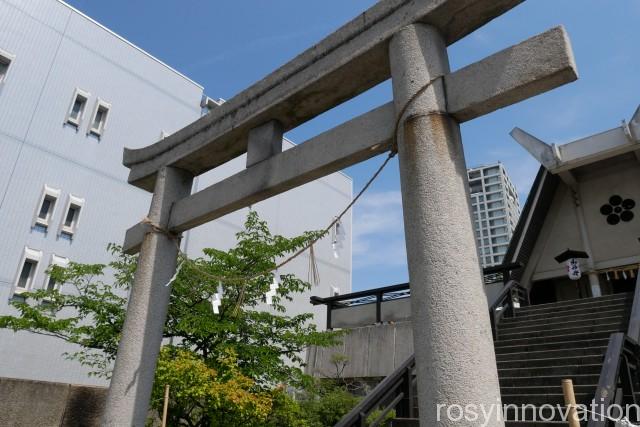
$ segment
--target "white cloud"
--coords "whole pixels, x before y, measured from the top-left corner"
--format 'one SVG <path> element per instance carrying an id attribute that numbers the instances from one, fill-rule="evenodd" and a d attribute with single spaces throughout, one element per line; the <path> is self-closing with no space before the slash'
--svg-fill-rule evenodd
<path id="1" fill-rule="evenodd" d="M 365 194 L 355 207 L 353 225 L 353 252 L 355 269 L 375 265 L 379 267 L 395 267 L 405 265 L 406 261 L 401 196 L 399 191 L 384 191 Z"/>
<path id="2" fill-rule="evenodd" d="M 364 195 L 356 205 L 354 213 L 355 217 L 354 224 L 354 239 L 363 238 L 368 235 L 377 234 L 402 234 L 403 230 L 403 225 L 401 196 L 399 191 L 387 191 L 383 192 L 374 192 Z"/>

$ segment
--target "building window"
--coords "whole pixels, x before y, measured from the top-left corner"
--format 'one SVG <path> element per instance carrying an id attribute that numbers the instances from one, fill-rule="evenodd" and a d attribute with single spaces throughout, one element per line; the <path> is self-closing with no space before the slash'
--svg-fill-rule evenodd
<path id="1" fill-rule="evenodd" d="M 484 174 L 485 176 L 489 176 L 497 174 L 499 174 L 500 170 L 499 167 L 492 167 L 484 170 Z"/>
<path id="2" fill-rule="evenodd" d="M 86 107 L 90 94 L 80 89 L 76 88 L 74 92 L 70 106 L 67 115 L 66 122 L 76 127 L 79 127 L 82 121 Z"/>
<path id="3" fill-rule="evenodd" d="M 498 227 L 492 229 L 492 235 L 506 234 L 507 232 L 507 228 L 505 227 Z"/>
<path id="4" fill-rule="evenodd" d="M 50 270 L 53 266 L 57 266 L 62 268 L 66 268 L 69 263 L 69 258 L 59 256 L 52 254 L 49 266 Z M 60 285 L 54 278 L 50 276 L 49 272 L 47 272 L 44 285 L 44 289 L 49 290 L 54 290 L 59 289 Z"/>
<path id="5" fill-rule="evenodd" d="M 15 56 L 8 53 L 0 49 L 0 84 L 2 84 L 6 79 L 8 75 L 9 70 L 11 63 L 15 60 Z"/>
<path id="6" fill-rule="evenodd" d="M 469 179 L 476 179 L 480 177 L 480 171 L 470 171 L 469 174 Z"/>
<path id="7" fill-rule="evenodd" d="M 475 184 L 477 183 L 473 183 L 470 187 L 470 191 L 472 194 L 477 193 L 479 193 L 483 191 L 482 189 L 482 185 L 481 183 Z"/>
<path id="8" fill-rule="evenodd" d="M 85 203 L 84 199 L 77 197 L 73 195 L 69 195 L 69 198 L 62 221 L 60 229 L 60 234 L 64 234 L 68 236 L 73 236 L 77 231 L 79 223 L 80 215 Z"/>
<path id="9" fill-rule="evenodd" d="M 40 197 L 33 220 L 32 227 L 40 226 L 46 229 L 49 225 L 55 210 L 56 204 L 60 196 L 60 190 L 45 185 Z"/>
<path id="10" fill-rule="evenodd" d="M 15 282 L 14 293 L 20 293 L 29 291 L 32 287 L 37 271 L 38 264 L 42 256 L 42 252 L 27 247 L 26 246 L 20 263 Z"/>
<path id="11" fill-rule="evenodd" d="M 95 135 L 99 137 L 103 135 L 106 125 L 109 112 L 111 105 L 107 103 L 100 99 L 99 98 L 94 109 L 88 133 Z"/>

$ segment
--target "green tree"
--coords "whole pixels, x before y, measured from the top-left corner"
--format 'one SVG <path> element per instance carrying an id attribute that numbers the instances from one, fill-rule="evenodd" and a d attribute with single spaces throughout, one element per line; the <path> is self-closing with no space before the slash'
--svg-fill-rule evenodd
<path id="1" fill-rule="evenodd" d="M 287 315 L 283 303 L 292 300 L 294 295 L 309 289 L 311 284 L 290 274 L 278 275 L 279 285 L 271 310 L 261 310 L 264 297 L 275 277 L 273 271 L 277 261 L 298 251 L 320 236 L 322 232 L 306 232 L 299 236 L 291 238 L 271 234 L 266 223 L 250 210 L 245 222 L 245 228 L 237 234 L 237 245 L 229 250 L 205 249 L 202 257 L 193 260 L 181 258 L 182 267 L 172 286 L 170 305 L 164 333 L 174 344 L 173 348 L 187 351 L 207 368 L 217 373 L 229 371 L 228 356 L 233 355 L 237 378 L 249 378 L 253 384 L 246 390 L 258 394 L 271 390 L 281 382 L 298 388 L 308 384 L 309 379 L 299 367 L 303 362 L 299 353 L 311 345 L 326 346 L 335 344 L 340 333 L 318 331 L 311 321 L 313 314 Z M 50 273 L 57 283 L 65 283 L 64 291 L 39 289 L 22 294 L 23 298 L 11 302 L 18 312 L 16 316 L 0 316 L 0 327 L 57 337 L 80 346 L 79 351 L 66 355 L 92 368 L 93 375 L 109 377 L 124 321 L 126 295 L 133 282 L 136 257 L 123 254 L 120 247 L 111 244 L 109 248 L 115 259 L 107 265 L 70 263 L 67 268 L 52 267 Z M 224 291 L 219 314 L 213 313 L 210 300 L 221 284 Z M 188 425 L 199 425 L 190 419 Z M 108 284 L 104 276 L 113 278 Z M 177 383 L 175 393 L 181 388 Z M 177 353 L 184 358 L 186 353 Z M 162 389 L 164 384 L 155 384 Z"/>
<path id="2" fill-rule="evenodd" d="M 202 358 L 193 352 L 182 348 L 166 346 L 161 351 L 156 372 L 156 379 L 152 399 L 155 407 L 160 408 L 164 401 L 164 386 L 169 386 L 170 393 L 168 417 L 168 424 L 172 426 L 180 425 L 222 427 L 242 425 L 246 427 L 263 426 L 272 410 L 272 397 L 270 392 L 256 387 L 255 381 L 239 372 L 236 362 L 236 355 L 231 351 L 219 357 L 217 370 L 208 366 Z"/>

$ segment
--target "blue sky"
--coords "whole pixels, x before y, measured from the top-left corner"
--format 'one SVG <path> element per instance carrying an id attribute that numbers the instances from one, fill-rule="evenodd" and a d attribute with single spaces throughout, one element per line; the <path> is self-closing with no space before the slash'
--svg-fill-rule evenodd
<path id="1" fill-rule="evenodd" d="M 522 205 L 539 165 L 509 137 L 508 133 L 516 125 L 549 142 L 562 143 L 617 126 L 622 119 L 628 119 L 640 102 L 640 54 L 640 0 L 529 0 L 449 48 L 452 69 L 457 69 L 559 24 L 566 26 L 572 41 L 581 79 L 576 82 L 462 125 L 462 131 L 467 163 L 471 166 L 498 161 L 503 161 L 519 191 Z M 204 86 L 208 96 L 228 99 L 304 50 L 373 4 L 373 0 L 237 0 L 233 1 L 181 0 L 70 0 L 69 3 Z M 357 290 L 407 281 L 397 160 L 393 161 L 355 209 L 353 226 L 354 244 L 353 289 Z M 391 99 L 391 90 L 388 82 L 288 133 L 293 141 L 299 142 Z M 384 159 L 379 157 L 345 170 L 354 180 L 354 192 L 358 191 Z"/>

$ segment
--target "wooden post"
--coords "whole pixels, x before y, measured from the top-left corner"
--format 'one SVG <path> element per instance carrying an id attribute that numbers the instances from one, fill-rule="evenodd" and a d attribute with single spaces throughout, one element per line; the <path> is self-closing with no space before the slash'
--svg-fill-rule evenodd
<path id="1" fill-rule="evenodd" d="M 170 386 L 168 383 L 166 386 L 165 384 L 164 401 L 163 408 L 162 423 L 162 427 L 166 427 L 167 423 L 167 418 L 168 410 L 169 398 Z"/>
<path id="2" fill-rule="evenodd" d="M 568 421 L 570 427 L 580 427 L 579 419 L 577 413 L 577 407 L 573 385 L 572 380 L 570 379 L 562 379 L 562 386 L 565 404 L 569 408 L 567 421 Z"/>

